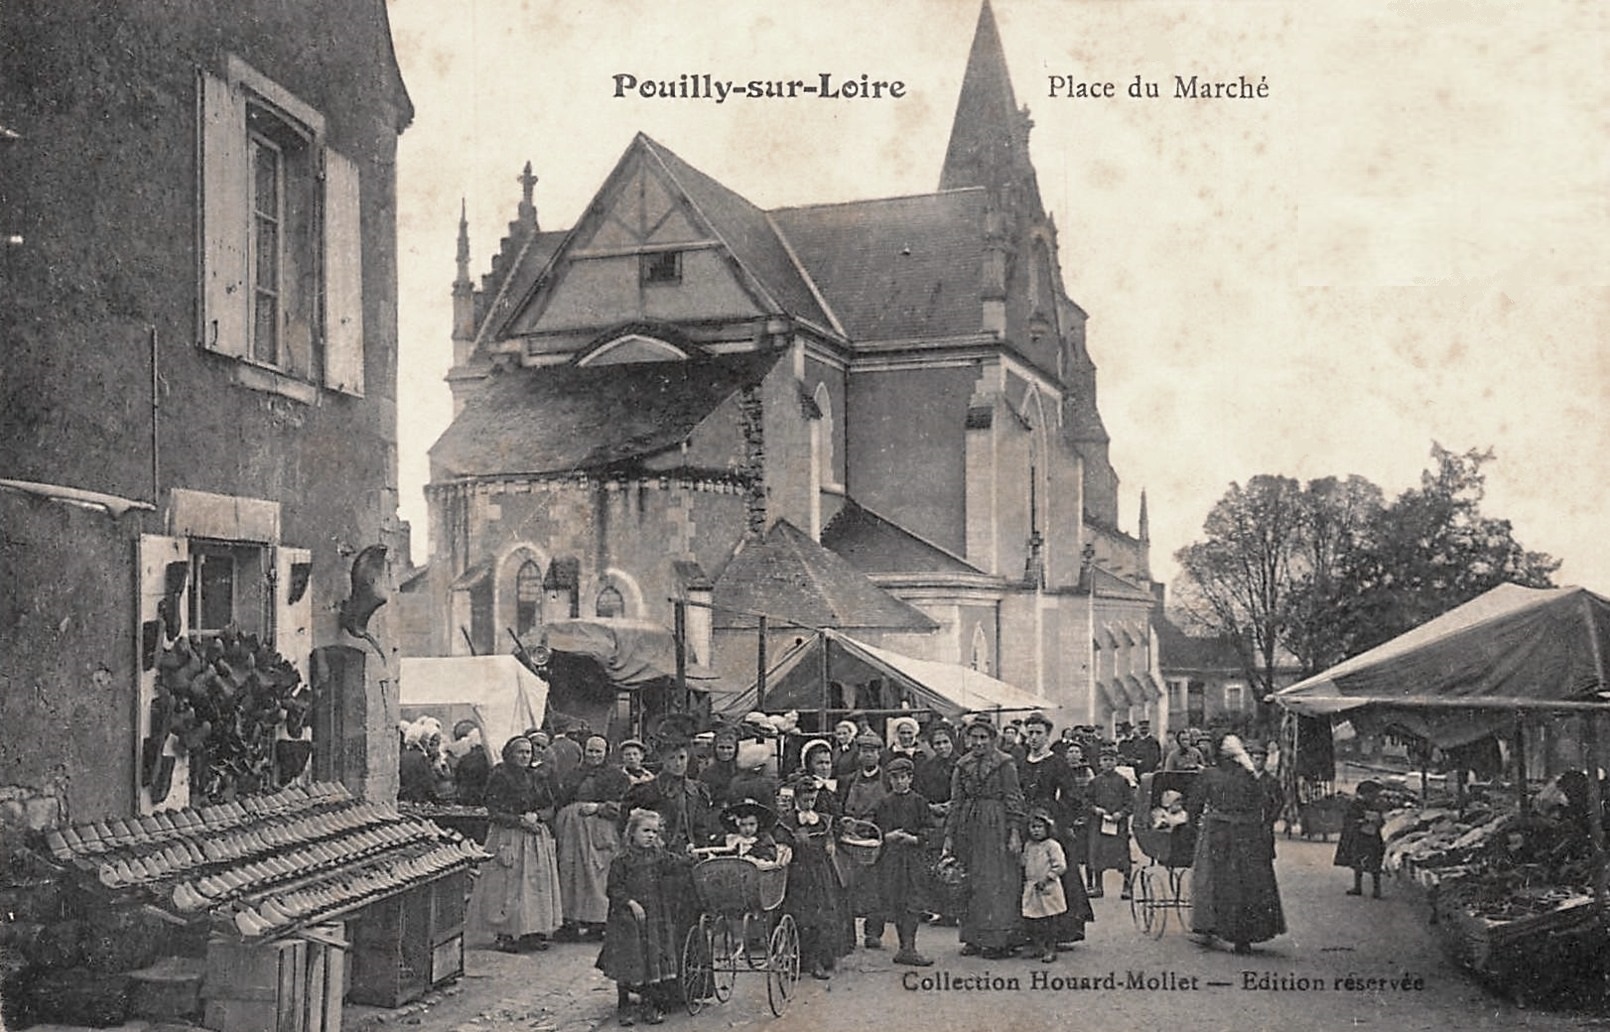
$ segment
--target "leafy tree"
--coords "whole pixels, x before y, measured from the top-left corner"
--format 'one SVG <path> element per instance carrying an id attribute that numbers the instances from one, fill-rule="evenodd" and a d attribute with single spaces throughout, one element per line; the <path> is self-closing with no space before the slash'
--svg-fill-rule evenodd
<path id="1" fill-rule="evenodd" d="M 1385 503 L 1382 489 L 1367 479 L 1353 474 L 1344 479 L 1326 477 L 1310 481 L 1303 493 L 1305 523 L 1289 599 L 1289 616 L 1283 644 L 1299 664 L 1304 675 L 1315 673 L 1347 657 L 1357 630 L 1352 625 L 1352 607 L 1348 604 L 1349 574 L 1359 555 L 1370 553 L 1375 547 Z"/>
<path id="2" fill-rule="evenodd" d="M 1353 552 L 1344 575 L 1338 604 L 1351 638 L 1348 654 L 1356 654 L 1388 640 L 1507 581 L 1537 588 L 1552 587 L 1559 561 L 1543 553 L 1528 551 L 1515 539 L 1510 521 L 1483 515 L 1479 509 L 1485 493 L 1484 465 L 1494 459 L 1492 450 L 1470 450 L 1460 455 L 1433 443 L 1433 468 L 1422 472 L 1420 487 L 1406 491 L 1381 513 L 1371 546 Z"/>

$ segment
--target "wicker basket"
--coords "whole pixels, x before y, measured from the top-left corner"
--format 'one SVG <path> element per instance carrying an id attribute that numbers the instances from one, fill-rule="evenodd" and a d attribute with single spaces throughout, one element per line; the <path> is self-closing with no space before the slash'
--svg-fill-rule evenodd
<path id="1" fill-rule="evenodd" d="M 873 822 L 851 817 L 845 817 L 840 820 L 838 846 L 852 861 L 864 866 L 870 866 L 876 863 L 881 851 L 883 833 Z"/>
<path id="2" fill-rule="evenodd" d="M 692 870 L 695 891 L 705 911 L 727 914 L 738 914 L 775 910 L 781 903 L 786 892 L 787 866 L 761 868 L 746 858 L 727 856 L 708 858 L 696 864 Z"/>

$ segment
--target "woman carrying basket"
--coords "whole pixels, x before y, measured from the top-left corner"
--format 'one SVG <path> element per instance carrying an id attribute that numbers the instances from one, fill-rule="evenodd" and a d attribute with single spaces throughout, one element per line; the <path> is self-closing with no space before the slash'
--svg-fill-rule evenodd
<path id="1" fill-rule="evenodd" d="M 947 817 L 944 852 L 958 857 L 968 873 L 968 899 L 960 930 L 963 956 L 982 955 L 991 960 L 1010 957 L 1020 936 L 1021 906 L 1021 837 L 1026 809 L 1013 759 L 996 747 L 997 730 L 985 717 L 975 717 L 965 727 L 964 738 L 969 751 L 958 763 L 953 776 L 951 807 Z"/>

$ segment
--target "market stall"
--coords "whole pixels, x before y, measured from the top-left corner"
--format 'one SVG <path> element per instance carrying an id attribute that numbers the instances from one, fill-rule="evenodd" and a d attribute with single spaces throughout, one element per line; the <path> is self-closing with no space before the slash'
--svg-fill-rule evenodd
<path id="1" fill-rule="evenodd" d="M 9 927 L 7 938 L 33 968 L 23 980 L 32 1018 L 103 1026 L 133 1016 L 164 1020 L 199 1019 L 220 1032 L 266 1028 L 305 1032 L 339 1028 L 343 999 L 393 1007 L 462 972 L 462 920 L 470 870 L 489 856 L 478 845 L 428 820 L 407 818 L 389 805 L 355 800 L 340 783 L 312 783 L 193 809 L 188 807 L 139 817 L 110 818 L 50 831 L 22 859 L 37 878 L 56 886 L 50 909 L 32 913 L 40 920 L 25 928 Z"/>
<path id="2" fill-rule="evenodd" d="M 1296 714 L 1346 719 L 1359 729 L 1400 728 L 1444 749 L 1460 748 L 1495 735 L 1510 737 L 1516 768 L 1514 792 L 1424 799 L 1421 805 L 1392 813 L 1383 828 L 1387 867 L 1428 890 L 1441 938 L 1453 959 L 1500 987 L 1520 995 L 1542 995 L 1564 987 L 1565 978 L 1603 981 L 1610 940 L 1606 919 L 1606 859 L 1600 778 L 1579 774 L 1579 785 L 1550 816 L 1528 792 L 1521 746 L 1526 725 L 1573 717 L 1581 722 L 1582 769 L 1594 773 L 1605 767 L 1598 745 L 1603 715 L 1610 707 L 1604 650 L 1610 639 L 1610 600 L 1579 588 L 1539 589 L 1502 585 L 1430 622 L 1271 696 L 1279 705 Z"/>

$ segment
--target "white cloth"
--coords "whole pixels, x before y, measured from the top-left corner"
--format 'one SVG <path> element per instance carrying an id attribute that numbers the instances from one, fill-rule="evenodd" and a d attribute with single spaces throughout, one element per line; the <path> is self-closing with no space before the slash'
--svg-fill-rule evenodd
<path id="1" fill-rule="evenodd" d="M 1022 898 L 1022 916 L 1029 918 L 1045 918 L 1065 913 L 1068 908 L 1061 877 L 1067 870 L 1066 856 L 1061 846 L 1054 838 L 1027 842 L 1023 849 L 1023 862 L 1025 879 Z M 1038 884 L 1043 880 L 1049 883 L 1043 888 Z"/>

